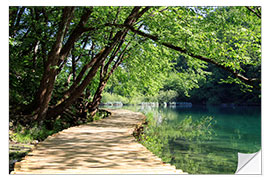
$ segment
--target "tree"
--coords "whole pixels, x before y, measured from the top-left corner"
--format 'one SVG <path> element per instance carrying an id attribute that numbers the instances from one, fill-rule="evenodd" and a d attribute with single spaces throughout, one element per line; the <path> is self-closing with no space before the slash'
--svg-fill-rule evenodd
<path id="1" fill-rule="evenodd" d="M 87 64 L 86 68 L 88 69 L 90 65 L 93 65 L 84 79 L 78 86 L 76 82 L 79 82 L 80 78 L 80 74 L 79 74 L 77 79 L 74 83 L 76 84 L 72 86 L 68 92 L 70 92 L 69 97 L 56 106 L 48 112 L 48 117 L 54 117 L 60 114 L 64 111 L 64 109 L 71 105 L 81 94 L 91 81 L 97 72 L 100 66 L 102 66 L 106 59 L 113 49 L 117 49 L 117 46 L 119 42 L 121 47 L 122 43 L 122 41 L 124 41 L 126 34 L 127 36 L 128 29 L 125 29 L 118 31 L 111 40 L 111 42 L 106 46 L 91 60 L 91 64 Z M 131 26 L 137 21 L 137 19 L 141 17 L 149 8 L 147 7 L 140 11 L 141 7 L 134 7 L 131 12 L 129 16 L 125 19 L 124 24 Z M 109 62 L 112 61 L 109 57 Z M 100 96 L 96 96 L 97 99 Z M 80 73 L 84 72 L 82 70 Z M 114 56 L 116 55 L 112 55 L 112 57 Z M 103 88 L 100 89 L 104 89 L 104 86 Z"/>
<path id="2" fill-rule="evenodd" d="M 96 23 L 92 26 L 89 25 L 91 20 L 96 20 L 97 14 L 94 12 L 93 7 L 78 8 L 72 7 L 65 7 L 58 9 L 53 9 L 59 12 L 60 10 L 61 17 L 58 22 L 58 29 L 53 29 L 55 36 L 55 40 L 50 49 L 51 50 L 45 49 L 48 53 L 43 57 L 46 58 L 44 65 L 45 65 L 42 77 L 39 85 L 39 89 L 33 102 L 30 106 L 31 111 L 36 112 L 34 118 L 40 120 L 47 118 L 55 117 L 63 112 L 65 108 L 69 107 L 83 92 L 96 74 L 99 68 L 107 61 L 111 62 L 114 59 L 109 57 L 116 56 L 116 49 L 121 47 L 129 30 L 127 28 L 113 32 L 115 31 L 112 27 L 109 33 L 110 35 L 108 40 L 101 42 L 104 44 L 98 44 L 99 52 L 94 55 L 92 53 L 92 59 L 85 64 L 72 84 L 65 92 L 63 97 L 58 104 L 54 105 L 49 109 L 49 105 L 52 95 L 56 78 L 61 71 L 63 67 L 67 62 L 71 51 L 77 41 L 87 32 L 96 30 L 98 25 Z M 123 24 L 130 26 L 134 25 L 136 22 L 149 8 L 134 7 L 125 9 L 124 15 L 120 18 L 124 19 Z M 52 23 L 56 23 L 54 19 L 46 25 L 50 27 Z M 108 9 L 105 9 L 105 13 L 109 13 Z M 91 41 L 92 45 L 94 44 L 93 38 Z M 110 55 L 112 51 L 115 55 Z M 46 13 L 41 14 L 45 16 Z M 43 9 L 44 12 L 47 10 Z M 103 28 L 107 28 L 103 26 Z"/>
<path id="3" fill-rule="evenodd" d="M 250 15 L 245 7 L 222 8 L 218 8 L 208 14 L 203 14 L 213 8 L 200 9 L 185 7 L 172 7 L 172 8 L 154 15 L 152 20 L 145 20 L 147 23 L 148 31 L 152 31 L 156 35 L 153 35 L 144 31 L 134 29 L 134 27 L 128 26 L 121 24 L 110 24 L 113 26 L 120 27 L 126 27 L 140 35 L 149 38 L 162 45 L 186 55 L 214 65 L 217 67 L 229 72 L 244 83 L 258 87 L 260 82 L 260 79 L 256 77 L 246 77 L 240 73 L 244 70 L 241 67 L 242 62 L 244 65 L 255 63 L 257 59 L 252 60 L 244 55 L 249 50 L 258 51 L 260 54 L 260 25 L 260 19 L 252 17 Z M 226 41 L 224 42 L 219 38 L 219 34 L 223 34 L 227 38 L 234 38 L 230 41 L 235 44 L 237 48 L 233 49 Z M 221 27 L 223 28 L 218 33 L 217 29 Z M 240 13 L 244 13 L 244 16 L 240 18 Z M 230 23 L 225 23 L 226 20 Z M 238 42 L 241 42 L 242 47 Z"/>
<path id="4" fill-rule="evenodd" d="M 84 93 L 87 99 L 91 99 L 87 106 L 92 115 L 96 112 L 105 87 L 108 83 L 110 89 L 120 89 L 123 85 L 127 85 L 126 94 L 138 91 L 144 94 L 154 94 L 164 87 L 164 82 L 170 80 L 170 73 L 176 74 L 175 80 L 179 81 L 178 92 L 184 93 L 198 86 L 199 79 L 204 78 L 207 73 L 207 64 L 211 64 L 218 68 L 226 71 L 232 75 L 235 82 L 246 84 L 250 88 L 256 87 L 260 89 L 260 73 L 256 73 L 260 68 L 260 8 L 255 7 L 111 7 L 10 7 L 10 68 L 10 90 L 13 103 L 19 102 L 27 106 L 25 112 L 33 114 L 34 119 L 41 121 L 46 118 L 53 118 L 61 114 L 69 107 Z M 182 61 L 186 61 L 187 69 L 177 69 L 176 64 Z M 177 60 L 181 53 L 184 58 Z M 114 80 L 119 80 L 117 84 L 112 84 Z M 127 79 L 134 81 L 127 83 Z M 27 87 L 30 82 L 31 87 Z"/>

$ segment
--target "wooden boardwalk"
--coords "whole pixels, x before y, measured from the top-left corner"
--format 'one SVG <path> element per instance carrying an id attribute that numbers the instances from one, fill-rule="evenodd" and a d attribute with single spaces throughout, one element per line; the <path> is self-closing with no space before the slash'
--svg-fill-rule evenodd
<path id="1" fill-rule="evenodd" d="M 169 164 L 165 164 L 157 157 L 148 150 L 142 145 L 136 141 L 132 134 L 136 125 L 141 124 L 145 117 L 142 114 L 126 110 L 109 110 L 112 114 L 108 117 L 91 123 L 69 128 L 49 137 L 44 141 L 37 145 L 22 161 L 15 164 L 14 171 L 10 174 L 179 174 L 183 173 L 182 170 L 176 170 L 175 167 Z"/>

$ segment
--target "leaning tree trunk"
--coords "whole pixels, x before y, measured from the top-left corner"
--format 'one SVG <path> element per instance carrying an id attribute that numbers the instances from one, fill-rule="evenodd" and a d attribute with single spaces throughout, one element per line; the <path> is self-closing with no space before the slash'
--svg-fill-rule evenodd
<path id="1" fill-rule="evenodd" d="M 49 106 L 49 103 L 51 99 L 52 91 L 53 93 L 54 84 L 57 73 L 57 64 L 60 57 L 60 53 L 62 48 L 62 44 L 66 31 L 68 27 L 74 11 L 74 7 L 67 7 L 63 9 L 63 11 L 62 20 L 60 24 L 59 29 L 56 36 L 56 40 L 52 48 L 52 49 L 48 55 L 48 58 L 46 62 L 44 71 L 37 96 L 34 104 L 35 104 L 37 108 L 36 110 L 36 114 L 34 118 L 38 120 L 44 119 Z"/>
<path id="2" fill-rule="evenodd" d="M 115 43 L 118 41 L 114 41 L 108 46 L 104 49 L 101 50 L 101 52 L 97 54 L 94 58 L 96 60 L 91 60 L 95 62 L 95 63 L 90 70 L 86 76 L 83 80 L 76 88 L 74 86 L 73 89 L 75 90 L 71 91 L 71 92 L 68 98 L 64 100 L 60 103 L 56 105 L 56 106 L 49 110 L 46 117 L 49 118 L 53 118 L 61 114 L 63 111 L 77 100 L 88 85 L 89 85 L 96 74 L 100 66 L 105 59 L 111 51 L 115 45 Z M 117 37 L 116 39 L 120 37 L 122 37 L 122 33 L 118 32 L 115 37 Z M 77 79 L 75 82 L 79 79 L 77 77 Z"/>
<path id="3" fill-rule="evenodd" d="M 127 27 L 126 29 L 118 31 L 115 35 L 111 42 L 108 46 L 106 46 L 102 53 L 95 57 L 96 59 L 94 64 L 86 76 L 81 83 L 75 86 L 71 86 L 73 91 L 69 91 L 69 96 L 60 103 L 51 109 L 47 111 L 47 118 L 51 118 L 55 117 L 59 115 L 68 107 L 77 100 L 77 99 L 92 80 L 93 78 L 96 74 L 99 68 L 106 59 L 107 57 L 118 43 L 123 40 L 124 40 L 126 35 L 129 30 Z M 128 17 L 126 19 L 124 23 L 128 26 L 130 26 L 134 25 L 137 20 L 150 8 L 148 7 L 145 8 L 141 11 L 139 11 L 141 7 L 134 7 L 132 11 Z M 79 75 L 75 81 L 75 82 L 79 79 Z"/>
<path id="4" fill-rule="evenodd" d="M 93 117 L 96 113 L 100 104 L 102 97 L 102 93 L 107 83 L 108 79 L 106 80 L 101 79 L 99 85 L 94 96 L 91 104 L 89 104 L 88 108 L 87 106 L 88 112 L 90 115 L 91 116 Z"/>
<path id="5" fill-rule="evenodd" d="M 119 55 L 118 54 L 117 59 L 112 67 L 108 73 L 108 69 L 110 65 L 114 60 L 122 45 L 124 41 L 119 42 L 119 46 L 112 55 L 105 66 L 103 63 L 100 70 L 100 82 L 98 87 L 96 91 L 92 101 L 87 107 L 88 113 L 92 116 L 94 116 L 98 110 L 98 108 L 101 102 L 102 97 L 102 93 L 110 77 L 116 69 L 123 61 L 125 59 L 129 57 L 130 55 L 130 54 L 125 57 L 124 57 L 131 42 L 130 40 L 129 42 Z M 138 29 L 139 29 L 142 27 L 140 26 Z M 134 37 L 136 33 L 132 36 Z M 136 44 L 135 46 L 132 48 L 135 48 Z"/>
<path id="6" fill-rule="evenodd" d="M 39 92 L 37 98 L 36 104 L 38 108 L 36 112 L 37 112 L 36 119 L 41 120 L 45 118 L 47 114 L 48 109 L 54 87 L 54 83 L 57 75 L 59 72 L 58 67 L 65 62 L 66 57 L 68 56 L 74 44 L 83 33 L 87 31 L 91 30 L 91 28 L 86 28 L 85 26 L 92 12 L 93 7 L 87 8 L 86 7 L 78 25 L 73 30 L 65 44 L 66 45 L 62 45 L 63 41 L 69 27 L 74 11 L 75 7 L 66 7 L 63 11 L 62 21 L 61 22 L 56 36 L 56 40 L 54 45 L 50 53 L 49 53 L 42 79 L 40 86 Z"/>
<path id="7" fill-rule="evenodd" d="M 53 118 L 59 115 L 68 107 L 79 98 L 83 91 L 87 86 L 93 78 L 98 70 L 99 66 L 99 65 L 98 61 L 91 69 L 81 84 L 72 92 L 68 98 L 59 104 L 52 108 L 53 109 L 48 110 L 46 118 Z"/>

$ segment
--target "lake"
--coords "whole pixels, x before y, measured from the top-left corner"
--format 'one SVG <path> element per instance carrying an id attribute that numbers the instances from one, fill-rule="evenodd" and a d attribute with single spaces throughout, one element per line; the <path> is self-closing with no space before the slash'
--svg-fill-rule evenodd
<path id="1" fill-rule="evenodd" d="M 186 172 L 193 174 L 234 174 L 237 168 L 238 152 L 245 153 L 254 153 L 261 149 L 261 107 L 225 107 L 213 106 L 211 107 L 201 106 L 166 108 L 160 107 L 124 106 L 124 108 L 143 112 L 149 115 L 152 119 L 145 128 L 145 132 L 142 136 L 142 144 L 164 161 L 172 164 Z"/>

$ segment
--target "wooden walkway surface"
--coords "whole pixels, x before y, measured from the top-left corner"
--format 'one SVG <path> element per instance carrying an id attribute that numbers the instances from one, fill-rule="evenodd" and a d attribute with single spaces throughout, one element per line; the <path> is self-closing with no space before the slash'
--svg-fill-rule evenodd
<path id="1" fill-rule="evenodd" d="M 169 164 L 165 164 L 157 157 L 148 150 L 142 145 L 136 141 L 132 134 L 136 125 L 137 125 L 143 121 L 145 117 L 140 113 L 120 109 L 116 110 L 109 110 L 112 114 L 108 117 L 91 123 L 69 128 L 49 137 L 44 141 L 37 145 L 22 161 L 15 164 L 14 171 L 10 174 L 179 174 L 183 173 L 182 170 L 176 170 L 175 167 Z"/>

